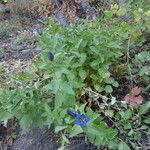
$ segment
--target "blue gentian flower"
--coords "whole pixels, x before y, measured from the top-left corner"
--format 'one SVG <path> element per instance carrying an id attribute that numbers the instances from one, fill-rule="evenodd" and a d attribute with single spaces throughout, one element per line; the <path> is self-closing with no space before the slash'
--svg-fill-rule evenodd
<path id="1" fill-rule="evenodd" d="M 71 110 L 67 110 L 67 114 L 73 117 L 76 117 L 78 115 L 75 111 Z"/>
<path id="2" fill-rule="evenodd" d="M 69 114 L 71 116 L 76 118 L 76 120 L 75 124 L 83 127 L 87 127 L 87 124 L 90 120 L 91 119 L 83 114 L 77 114 L 75 111 L 71 110 L 67 110 L 67 114 Z"/>
<path id="3" fill-rule="evenodd" d="M 50 52 L 48 52 L 48 59 L 52 61 L 54 59 L 54 55 Z"/>
<path id="4" fill-rule="evenodd" d="M 77 114 L 76 119 L 77 119 L 75 124 L 83 127 L 87 127 L 87 124 L 90 120 L 90 118 L 85 116 L 84 114 L 79 115 L 81 114 Z"/>

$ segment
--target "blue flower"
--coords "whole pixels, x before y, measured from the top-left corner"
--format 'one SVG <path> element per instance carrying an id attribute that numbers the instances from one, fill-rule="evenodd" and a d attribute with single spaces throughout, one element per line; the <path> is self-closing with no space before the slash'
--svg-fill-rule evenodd
<path id="1" fill-rule="evenodd" d="M 90 118 L 85 116 L 84 114 L 79 115 L 81 114 L 77 114 L 76 119 L 77 119 L 75 124 L 83 127 L 87 127 L 87 124 L 90 120 Z"/>
<path id="2" fill-rule="evenodd" d="M 67 114 L 73 117 L 76 117 L 78 115 L 75 111 L 71 110 L 67 110 Z"/>
<path id="3" fill-rule="evenodd" d="M 87 127 L 87 124 L 90 120 L 91 119 L 83 114 L 77 114 L 75 111 L 71 110 L 67 110 L 67 114 L 69 114 L 71 116 L 76 118 L 76 120 L 75 124 L 83 127 Z"/>
<path id="4" fill-rule="evenodd" d="M 48 52 L 48 59 L 52 61 L 54 59 L 54 55 L 50 52 Z"/>

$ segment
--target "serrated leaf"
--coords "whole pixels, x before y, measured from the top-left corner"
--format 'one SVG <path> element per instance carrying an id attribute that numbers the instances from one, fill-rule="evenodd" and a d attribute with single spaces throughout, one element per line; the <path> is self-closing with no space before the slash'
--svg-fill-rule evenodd
<path id="1" fill-rule="evenodd" d="M 149 111 L 150 111 L 150 102 L 147 102 L 139 107 L 139 112 L 140 114 L 144 114 Z"/>
<path id="2" fill-rule="evenodd" d="M 104 138 L 103 136 L 96 136 L 94 143 L 94 145 L 99 146 L 101 146 L 104 141 L 103 142 Z"/>
<path id="3" fill-rule="evenodd" d="M 106 70 L 102 68 L 98 69 L 98 72 L 101 77 L 104 78 L 106 73 L 107 73 L 107 70 Z"/>
<path id="4" fill-rule="evenodd" d="M 70 137 L 73 137 L 83 132 L 83 130 L 80 126 L 76 126 L 76 125 L 72 127 L 69 133 L 70 133 Z"/>
<path id="5" fill-rule="evenodd" d="M 20 119 L 20 123 L 19 121 L 21 129 L 26 132 L 27 131 L 29 130 L 33 122 L 32 123 L 32 119 L 30 115 L 25 115 Z"/>
<path id="6" fill-rule="evenodd" d="M 65 143 L 70 144 L 70 142 L 68 138 L 63 134 L 62 133 L 62 137 L 65 142 Z"/>
<path id="7" fill-rule="evenodd" d="M 55 132 L 58 132 L 67 128 L 67 126 L 56 126 L 55 128 Z"/>
<path id="8" fill-rule="evenodd" d="M 94 61 L 90 63 L 90 66 L 94 69 L 96 69 L 98 67 L 99 63 L 98 61 L 94 60 Z"/>
<path id="9" fill-rule="evenodd" d="M 67 76 L 68 80 L 72 80 L 71 81 L 75 79 L 76 76 L 76 72 L 72 70 L 70 70 L 69 72 L 68 70 Z"/>
<path id="10" fill-rule="evenodd" d="M 102 92 L 103 91 L 103 87 L 99 86 L 101 85 L 95 84 L 94 87 L 98 92 Z"/>
<path id="11" fill-rule="evenodd" d="M 127 120 L 131 118 L 132 116 L 132 111 L 129 109 L 125 111 L 124 114 L 124 119 L 128 119 Z"/>
<path id="12" fill-rule="evenodd" d="M 105 133 L 103 129 L 102 127 L 103 132 L 98 131 L 98 129 L 94 128 L 90 127 L 92 128 L 89 127 L 87 131 L 89 134 L 97 136 L 102 136 L 103 137 Z"/>
<path id="13" fill-rule="evenodd" d="M 107 116 L 112 117 L 114 116 L 114 111 L 112 110 L 106 110 L 105 113 Z"/>
<path id="14" fill-rule="evenodd" d="M 55 109 L 61 107 L 62 104 L 65 100 L 65 94 L 61 91 L 59 91 L 55 96 L 55 102 L 54 100 L 55 104 Z"/>
<path id="15" fill-rule="evenodd" d="M 129 123 L 124 124 L 124 129 L 131 129 L 132 127 L 131 123 L 127 122 Z"/>
<path id="16" fill-rule="evenodd" d="M 150 118 L 146 119 L 144 119 L 144 123 L 149 124 L 150 124 Z"/>
<path id="17" fill-rule="evenodd" d="M 5 111 L 6 110 L 0 110 L 0 121 L 7 121 L 7 120 L 12 118 L 13 116 L 14 115 L 10 113 Z"/>
<path id="18" fill-rule="evenodd" d="M 51 109 L 47 103 L 45 103 L 44 106 L 46 112 L 50 114 L 52 113 L 51 110 Z"/>
<path id="19" fill-rule="evenodd" d="M 73 89 L 71 84 L 67 82 L 64 82 L 62 86 L 61 87 L 61 88 L 64 92 L 65 93 L 72 95 L 76 94 L 75 93 Z"/>
<path id="20" fill-rule="evenodd" d="M 84 80 L 87 76 L 87 72 L 84 70 L 80 70 L 79 73 L 80 78 Z"/>
<path id="21" fill-rule="evenodd" d="M 125 142 L 121 141 L 118 146 L 118 150 L 132 150 L 130 148 Z"/>

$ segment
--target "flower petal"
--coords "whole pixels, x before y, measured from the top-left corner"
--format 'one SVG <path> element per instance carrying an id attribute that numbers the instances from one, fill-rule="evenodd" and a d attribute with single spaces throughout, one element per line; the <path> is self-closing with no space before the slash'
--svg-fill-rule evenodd
<path id="1" fill-rule="evenodd" d="M 54 55 L 50 52 L 48 54 L 48 59 L 52 61 L 54 59 Z"/>
<path id="2" fill-rule="evenodd" d="M 131 94 L 135 96 L 139 95 L 141 93 L 141 89 L 140 88 L 136 86 L 137 87 L 135 87 L 131 90 Z"/>
<path id="3" fill-rule="evenodd" d="M 132 96 L 128 94 L 124 97 L 124 100 L 127 101 L 125 102 L 129 104 L 130 102 L 131 100 L 132 102 Z"/>
<path id="4" fill-rule="evenodd" d="M 89 116 L 88 118 L 87 116 L 85 119 L 86 122 L 89 122 L 90 120 Z"/>
<path id="5" fill-rule="evenodd" d="M 144 100 L 142 96 L 137 96 L 139 97 L 135 97 L 134 100 L 138 105 L 143 103 Z"/>
<path id="6" fill-rule="evenodd" d="M 71 110 L 67 110 L 67 114 L 71 116 L 76 117 L 77 115 L 77 113 L 75 111 Z"/>
<path id="7" fill-rule="evenodd" d="M 83 122 L 79 120 L 77 120 L 75 124 L 80 126 L 83 127 L 87 127 L 87 126 L 86 122 Z"/>

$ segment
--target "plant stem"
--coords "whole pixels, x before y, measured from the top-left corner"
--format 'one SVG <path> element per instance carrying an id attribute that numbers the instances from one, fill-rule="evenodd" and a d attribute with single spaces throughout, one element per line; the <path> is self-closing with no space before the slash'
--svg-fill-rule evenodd
<path id="1" fill-rule="evenodd" d="M 130 38 L 132 37 L 129 37 L 128 41 L 127 54 L 127 60 L 128 70 L 130 78 L 131 88 L 133 88 L 133 78 L 130 65 L 130 59 L 129 61 L 130 57 L 130 53 L 129 55 L 130 47 Z"/>

